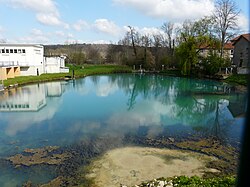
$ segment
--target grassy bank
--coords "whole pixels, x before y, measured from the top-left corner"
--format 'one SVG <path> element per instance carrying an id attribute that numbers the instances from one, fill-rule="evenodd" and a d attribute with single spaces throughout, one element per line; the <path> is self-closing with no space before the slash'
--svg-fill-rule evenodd
<path id="1" fill-rule="evenodd" d="M 44 82 L 56 80 L 64 80 L 66 76 L 67 77 L 71 77 L 73 74 L 73 70 L 75 78 L 79 78 L 91 75 L 100 74 L 121 73 L 131 73 L 132 69 L 131 68 L 127 66 L 115 65 L 85 65 L 81 66 L 67 65 L 70 69 L 69 73 L 61 73 L 47 74 L 43 74 L 39 76 L 22 76 L 11 79 L 5 80 L 4 82 L 4 86 L 7 87 L 10 85 L 12 85 L 16 84 L 21 85 L 39 82 Z M 229 77 L 224 81 L 224 82 L 235 85 L 240 85 L 247 86 L 247 75 L 233 75 Z M 162 74 L 179 77 L 182 76 L 179 70 L 165 70 L 160 72 Z"/>
<path id="2" fill-rule="evenodd" d="M 67 77 L 72 76 L 74 70 L 75 79 L 76 78 L 78 78 L 96 74 L 100 74 L 119 73 L 127 73 L 132 72 L 131 68 L 127 67 L 128 66 L 112 65 L 89 65 L 79 66 L 67 65 L 70 69 L 69 73 L 61 73 L 47 74 L 43 74 L 39 76 L 22 76 L 11 79 L 5 80 L 4 82 L 4 86 L 7 87 L 10 85 L 12 85 L 16 84 L 21 85 L 39 82 L 44 82 L 56 80 L 64 80 L 66 76 Z"/>
<path id="3" fill-rule="evenodd" d="M 234 75 L 232 75 L 225 80 L 225 82 L 230 83 L 228 84 L 240 85 L 247 86 L 248 79 L 248 75 L 244 75 L 236 74 Z"/>
<path id="4" fill-rule="evenodd" d="M 160 184 L 163 184 L 167 186 L 184 187 L 196 187 L 194 186 L 209 187 L 217 186 L 224 187 L 232 187 L 236 185 L 236 180 L 235 176 L 226 176 L 211 178 L 203 178 L 195 176 L 191 177 L 183 176 L 179 176 L 177 177 L 161 178 L 151 181 L 142 183 L 142 184 L 136 186 L 143 187 L 148 187 L 146 186 L 156 187 Z"/>

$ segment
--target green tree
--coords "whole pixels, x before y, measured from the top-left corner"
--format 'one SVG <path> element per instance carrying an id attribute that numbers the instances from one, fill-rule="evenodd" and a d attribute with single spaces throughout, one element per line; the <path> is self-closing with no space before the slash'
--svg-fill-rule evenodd
<path id="1" fill-rule="evenodd" d="M 184 75 L 189 75 L 191 74 L 191 70 L 194 64 L 196 64 L 198 61 L 198 57 L 196 51 L 196 42 L 194 37 L 190 37 L 188 38 L 187 38 L 186 42 L 181 43 L 176 50 L 176 54 L 180 64 L 181 72 Z"/>
<path id="2" fill-rule="evenodd" d="M 178 40 L 179 45 L 176 50 L 176 54 L 178 59 L 179 59 L 180 68 L 183 75 L 190 75 L 193 69 L 198 62 L 199 60 L 199 55 L 201 47 L 201 46 L 210 47 L 214 47 L 215 41 L 216 41 L 213 35 L 212 36 L 212 31 L 213 23 L 209 17 L 205 17 L 195 22 L 188 20 L 184 22 L 181 29 L 179 29 L 179 33 Z"/>
<path id="3" fill-rule="evenodd" d="M 222 67 L 228 67 L 230 65 L 230 61 L 229 59 L 225 59 L 221 57 L 216 53 L 212 52 L 212 50 L 211 50 L 208 55 L 209 56 L 201 58 L 201 65 L 203 68 L 203 73 L 207 75 L 214 75 L 220 71 L 218 70 Z"/>

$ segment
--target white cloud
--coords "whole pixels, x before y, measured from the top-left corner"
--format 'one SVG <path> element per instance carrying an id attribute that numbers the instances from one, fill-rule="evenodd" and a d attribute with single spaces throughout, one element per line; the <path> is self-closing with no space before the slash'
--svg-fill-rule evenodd
<path id="1" fill-rule="evenodd" d="M 101 32 L 115 36 L 116 36 L 120 35 L 121 29 L 113 22 L 106 19 L 97 19 L 94 24 L 94 27 L 97 31 Z"/>
<path id="2" fill-rule="evenodd" d="M 70 33 L 68 33 L 67 36 L 69 38 L 74 38 L 74 35 Z"/>
<path id="3" fill-rule="evenodd" d="M 32 29 L 29 35 L 30 36 L 25 36 L 18 39 L 18 41 L 16 41 L 17 43 L 21 42 L 22 43 L 47 43 L 51 40 L 49 40 L 49 35 L 42 32 L 41 30 L 35 28 L 33 29 Z"/>
<path id="4" fill-rule="evenodd" d="M 139 11 L 148 16 L 156 18 L 162 18 L 174 21 L 182 21 L 186 19 L 194 19 L 202 17 L 202 16 L 210 14 L 213 11 L 214 7 L 214 1 L 212 0 L 153 0 L 119 0 L 113 0 L 114 3 L 118 5 L 127 6 L 134 8 Z"/>
<path id="5" fill-rule="evenodd" d="M 91 41 L 88 43 L 97 44 L 111 44 L 111 42 L 106 40 L 97 40 L 95 41 Z"/>
<path id="6" fill-rule="evenodd" d="M 39 36 L 43 35 L 43 32 L 41 30 L 34 28 L 33 30 L 32 28 L 31 34 L 35 36 Z"/>
<path id="7" fill-rule="evenodd" d="M 250 32 L 249 28 L 250 24 L 249 26 L 249 21 L 247 17 L 245 15 L 241 14 L 238 16 L 238 24 L 240 31 L 245 32 L 243 33 L 247 33 Z"/>
<path id="8" fill-rule="evenodd" d="M 61 22 L 58 17 L 53 14 L 49 14 L 39 13 L 36 15 L 37 20 L 41 23 L 45 25 L 53 25 L 51 26 L 56 25 L 60 25 L 61 23 Z"/>
<path id="9" fill-rule="evenodd" d="M 59 37 L 65 37 L 65 33 L 62 31 L 55 31 L 55 35 Z"/>
<path id="10" fill-rule="evenodd" d="M 6 42 L 6 38 L 5 40 L 3 34 L 4 30 L 4 29 L 1 25 L 0 27 L 0 43 L 5 43 Z"/>
<path id="11" fill-rule="evenodd" d="M 145 27 L 139 30 L 139 32 L 143 35 L 151 35 L 160 34 L 164 35 L 164 33 L 161 29 L 154 27 Z"/>
<path id="12" fill-rule="evenodd" d="M 56 3 L 52 0 L 10 0 L 9 2 L 12 7 L 17 8 L 24 8 L 35 12 L 37 20 L 42 24 L 52 26 L 62 26 L 66 28 L 67 30 L 69 27 L 69 25 L 63 22 L 60 18 L 60 14 L 56 6 Z"/>
<path id="13" fill-rule="evenodd" d="M 77 31 L 81 31 L 86 29 L 90 27 L 89 26 L 87 22 L 83 20 L 78 20 L 74 25 L 73 23 L 73 28 Z"/>
<path id="14" fill-rule="evenodd" d="M 58 15 L 59 13 L 55 4 L 53 1 L 53 0 L 20 0 L 10 0 L 10 2 L 12 6 L 18 8 L 16 7 L 21 7 L 27 9 L 32 10 L 36 12 L 50 13 L 53 12 Z"/>

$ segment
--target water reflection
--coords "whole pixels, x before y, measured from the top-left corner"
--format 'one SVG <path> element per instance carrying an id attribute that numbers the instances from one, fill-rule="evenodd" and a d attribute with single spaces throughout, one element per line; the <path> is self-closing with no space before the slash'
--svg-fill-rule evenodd
<path id="1" fill-rule="evenodd" d="M 169 126 L 179 124 L 186 126 L 190 126 L 194 129 L 202 129 L 217 136 L 221 135 L 220 125 L 232 124 L 236 123 L 238 117 L 243 115 L 245 111 L 245 103 L 246 98 L 244 94 L 232 92 L 228 93 L 229 87 L 225 84 L 217 82 L 160 76 L 116 75 L 109 76 L 93 76 L 83 79 L 66 82 L 56 82 L 39 84 L 26 86 L 11 90 L 0 95 L 0 109 L 1 120 L 6 123 L 5 133 L 10 136 L 15 136 L 18 132 L 22 132 L 34 125 L 47 120 L 46 124 L 55 123 L 61 120 L 61 124 L 69 128 L 70 133 L 81 130 L 85 134 L 91 132 L 95 134 L 107 132 L 123 134 L 142 126 Z M 159 129 L 150 131 L 150 135 L 154 131 L 159 131 Z"/>
<path id="2" fill-rule="evenodd" d="M 39 123 L 43 121 L 52 119 L 58 108 L 60 104 L 60 98 L 65 90 L 64 84 L 60 82 L 50 82 L 52 83 L 47 83 L 32 85 L 10 89 L 8 92 L 3 92 L 0 96 L 0 112 L 5 112 L 0 114 L 2 125 L 6 124 L 5 133 L 10 136 L 13 136 L 20 132 L 24 131 L 29 128 L 33 125 Z"/>
<path id="3" fill-rule="evenodd" d="M 191 127 L 193 130 L 202 131 L 207 134 L 223 139 L 229 135 L 225 132 L 232 127 L 231 125 L 242 124 L 242 120 L 239 120 L 239 113 L 241 118 L 245 111 L 246 95 L 241 93 L 236 93 L 226 84 L 212 81 L 188 79 L 159 76 L 117 75 L 112 75 L 108 76 L 94 76 L 82 81 L 76 81 L 76 90 L 81 92 L 82 87 L 87 98 L 90 91 L 86 92 L 86 88 L 90 88 L 91 92 L 96 96 L 93 102 L 85 103 L 86 107 L 79 101 L 74 103 L 77 109 L 78 106 L 88 114 L 96 113 L 97 117 L 93 120 L 88 115 L 82 114 L 88 119 L 83 122 L 79 120 L 74 127 L 83 128 L 82 132 L 88 132 L 103 134 L 119 134 L 120 136 L 132 131 L 136 131 L 140 127 L 150 127 L 147 135 L 158 134 L 163 131 L 161 126 L 168 126 L 179 125 Z M 101 115 L 106 112 L 105 118 Z M 107 101 L 100 99 L 102 96 Z M 95 99 L 99 100 L 97 103 Z"/>
<path id="4" fill-rule="evenodd" d="M 77 80 L 36 84 L 17 88 L 0 94 L 0 157 L 6 157 L 21 152 L 26 148 L 35 148 L 53 145 L 60 146 L 71 146 L 78 142 L 100 138 L 104 137 L 117 145 L 123 144 L 126 139 L 127 135 L 134 135 L 137 137 L 155 138 L 160 137 L 172 137 L 176 138 L 184 136 L 188 137 L 198 134 L 215 137 L 223 142 L 238 146 L 242 129 L 246 107 L 246 93 L 237 92 L 232 89 L 226 84 L 219 82 L 171 77 L 167 77 L 158 75 L 145 75 L 128 74 L 124 75 L 92 76 Z M 8 179 L 14 178 L 10 171 L 8 176 L 4 177 L 0 170 L 0 183 L 7 184 Z M 24 181 L 29 179 L 28 176 L 23 177 L 19 175 Z"/>

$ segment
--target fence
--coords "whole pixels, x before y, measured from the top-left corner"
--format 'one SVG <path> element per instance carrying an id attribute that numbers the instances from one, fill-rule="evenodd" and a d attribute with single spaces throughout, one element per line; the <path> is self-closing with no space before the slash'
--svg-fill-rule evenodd
<path id="1" fill-rule="evenodd" d="M 4 89 L 4 85 L 2 84 L 0 84 L 0 91 L 3 91 Z"/>
<path id="2" fill-rule="evenodd" d="M 233 74 L 233 68 L 231 67 L 227 67 L 225 68 L 220 68 L 220 69 L 219 73 L 222 74 L 228 75 Z"/>

